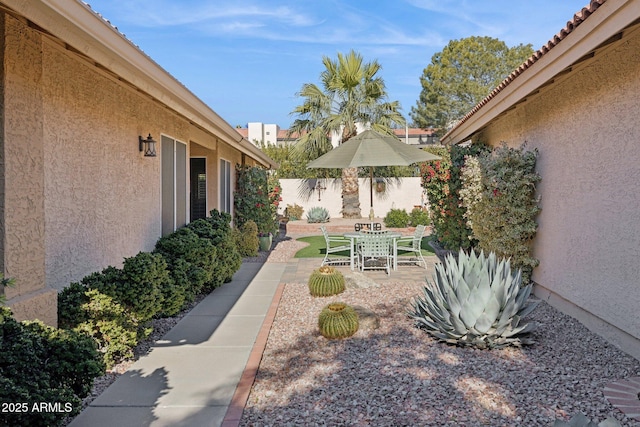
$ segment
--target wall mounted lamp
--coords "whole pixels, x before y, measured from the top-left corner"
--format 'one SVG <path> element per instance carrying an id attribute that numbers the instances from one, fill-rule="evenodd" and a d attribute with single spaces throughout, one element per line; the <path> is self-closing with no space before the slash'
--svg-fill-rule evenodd
<path id="1" fill-rule="evenodd" d="M 141 136 L 139 136 L 139 151 L 144 153 L 144 157 L 156 157 L 156 150 L 155 146 L 156 142 L 149 133 L 147 138 L 145 139 Z"/>

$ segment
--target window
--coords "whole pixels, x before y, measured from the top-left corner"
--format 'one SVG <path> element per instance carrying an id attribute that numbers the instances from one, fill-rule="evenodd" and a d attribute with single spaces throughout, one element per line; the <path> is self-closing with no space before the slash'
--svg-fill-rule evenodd
<path id="1" fill-rule="evenodd" d="M 219 170 L 220 176 L 219 182 L 220 206 L 220 211 L 230 213 L 232 212 L 232 202 L 231 163 L 223 159 L 220 159 L 220 166 Z"/>
<path id="2" fill-rule="evenodd" d="M 187 220 L 187 148 L 185 144 L 163 135 L 161 138 L 162 190 L 162 236 L 167 235 L 186 224 Z"/>

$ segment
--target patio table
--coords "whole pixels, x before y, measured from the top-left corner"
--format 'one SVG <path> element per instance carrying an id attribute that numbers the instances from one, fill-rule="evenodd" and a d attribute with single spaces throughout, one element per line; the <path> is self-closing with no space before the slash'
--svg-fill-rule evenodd
<path id="1" fill-rule="evenodd" d="M 350 240 L 350 267 L 353 272 L 355 269 L 356 247 L 357 239 L 364 234 L 361 232 L 347 232 L 342 235 Z M 403 236 L 400 232 L 392 231 L 388 231 L 385 235 L 391 238 L 393 243 L 393 270 L 397 270 L 397 239 Z"/>

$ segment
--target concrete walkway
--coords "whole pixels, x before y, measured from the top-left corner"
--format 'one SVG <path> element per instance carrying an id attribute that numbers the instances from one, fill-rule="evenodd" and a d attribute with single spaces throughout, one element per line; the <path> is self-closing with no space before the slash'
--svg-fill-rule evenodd
<path id="1" fill-rule="evenodd" d="M 275 316 L 276 301 L 272 305 L 287 263 L 244 263 L 230 282 L 213 291 L 159 341 L 152 348 L 151 352 L 137 361 L 69 425 L 75 427 L 89 426 L 93 427 L 108 426 L 128 427 L 157 426 L 223 426 L 237 425 L 258 365 L 271 322 L 265 318 Z M 257 340 L 262 343 L 252 352 Z"/>

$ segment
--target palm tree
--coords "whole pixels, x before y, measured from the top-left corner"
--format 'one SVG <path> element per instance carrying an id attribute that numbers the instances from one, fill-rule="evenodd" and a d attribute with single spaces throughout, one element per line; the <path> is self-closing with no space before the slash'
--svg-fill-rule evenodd
<path id="1" fill-rule="evenodd" d="M 321 87 L 311 83 L 304 84 L 298 95 L 304 98 L 303 103 L 295 108 L 292 113 L 299 115 L 290 128 L 289 133 L 298 133 L 299 137 L 294 148 L 294 153 L 300 162 L 312 160 L 332 149 L 331 134 L 341 135 L 341 144 L 357 134 L 357 124 L 369 126 L 372 130 L 392 135 L 391 125 L 395 124 L 404 126 L 405 120 L 399 112 L 400 106 L 397 101 L 388 102 L 384 80 L 376 75 L 381 69 L 381 65 L 376 61 L 364 63 L 361 55 L 352 50 L 346 55 L 338 53 L 337 61 L 325 56 L 322 58 L 325 69 L 320 75 Z M 350 168 L 342 170 L 342 215 L 346 218 L 361 218 L 359 202 L 358 172 L 357 168 Z"/>

